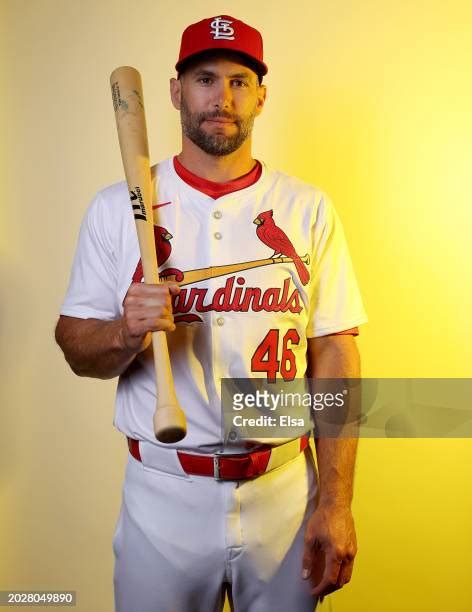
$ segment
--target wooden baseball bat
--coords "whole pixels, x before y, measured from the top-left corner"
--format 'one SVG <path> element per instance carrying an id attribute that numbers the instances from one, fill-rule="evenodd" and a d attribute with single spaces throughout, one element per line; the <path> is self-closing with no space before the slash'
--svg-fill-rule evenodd
<path id="1" fill-rule="evenodd" d="M 123 66 L 116 69 L 112 72 L 110 79 L 114 109 L 122 159 L 136 225 L 145 282 L 151 284 L 159 283 L 158 269 L 153 224 L 152 190 L 149 153 L 141 78 L 139 73 L 135 68 Z M 185 415 L 178 403 L 174 387 L 171 369 L 166 335 L 164 331 L 152 332 L 152 340 L 157 388 L 157 404 L 154 416 L 154 429 L 156 437 L 160 442 L 173 443 L 182 439 L 186 434 L 186 422 Z"/>

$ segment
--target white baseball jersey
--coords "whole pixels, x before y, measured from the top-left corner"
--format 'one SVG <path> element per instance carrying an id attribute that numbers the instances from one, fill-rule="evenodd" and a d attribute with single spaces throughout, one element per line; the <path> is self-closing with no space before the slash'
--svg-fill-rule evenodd
<path id="1" fill-rule="evenodd" d="M 167 334 L 176 394 L 187 415 L 188 434 L 180 443 L 164 446 L 211 453 L 222 447 L 220 387 L 220 379 L 263 377 L 287 380 L 304 377 L 306 370 L 307 338 L 316 337 L 355 327 L 367 321 L 340 220 L 330 200 L 320 189 L 263 165 L 259 180 L 247 188 L 213 199 L 188 184 L 177 174 L 171 157 L 153 168 L 153 178 L 157 176 L 158 194 L 155 206 L 160 221 L 155 229 L 160 274 L 180 282 L 182 291 L 173 301 L 176 331 Z M 74 317 L 112 320 L 122 316 L 124 298 L 133 279 L 141 280 L 139 246 L 126 182 L 121 182 L 100 191 L 92 201 L 82 224 L 68 290 L 60 314 Z M 156 388 L 152 351 L 151 346 L 137 357 L 118 382 L 114 425 L 127 436 L 160 445 L 153 432 Z"/>

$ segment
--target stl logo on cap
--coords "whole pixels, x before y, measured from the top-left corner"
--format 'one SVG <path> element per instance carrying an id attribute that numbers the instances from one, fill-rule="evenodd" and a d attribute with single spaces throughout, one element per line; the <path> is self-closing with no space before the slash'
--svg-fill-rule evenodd
<path id="1" fill-rule="evenodd" d="M 218 40 L 218 39 L 229 40 L 234 40 L 234 30 L 230 25 L 234 22 L 221 18 L 223 17 L 215 17 L 211 24 L 211 34 L 213 35 L 213 39 Z"/>
<path id="2" fill-rule="evenodd" d="M 207 51 L 222 50 L 232 51 L 240 54 L 251 62 L 249 66 L 258 74 L 259 79 L 269 71 L 263 60 L 263 40 L 259 31 L 240 20 L 226 14 L 207 18 L 186 27 L 182 35 L 179 57 L 175 67 L 178 73 L 182 71 L 190 58 Z"/>

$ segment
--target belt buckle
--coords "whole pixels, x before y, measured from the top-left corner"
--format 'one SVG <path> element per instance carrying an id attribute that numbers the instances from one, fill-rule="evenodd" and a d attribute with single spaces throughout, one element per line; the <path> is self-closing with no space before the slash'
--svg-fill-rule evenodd
<path id="1" fill-rule="evenodd" d="M 213 459 L 213 475 L 215 480 L 221 480 L 220 475 L 220 467 L 219 462 L 220 456 L 214 454 Z"/>
<path id="2" fill-rule="evenodd" d="M 219 449 L 221 450 L 216 450 L 214 454 L 213 455 L 213 476 L 215 480 L 223 480 L 225 479 L 221 477 L 220 472 L 220 464 L 219 462 L 222 457 L 227 455 L 224 450 L 225 449 Z"/>
<path id="3" fill-rule="evenodd" d="M 235 457 L 240 458 L 249 458 L 252 453 L 226 453 L 224 449 L 218 450 L 213 454 L 213 476 L 215 480 L 221 481 L 228 480 L 233 480 L 221 476 L 220 469 L 220 459 Z"/>

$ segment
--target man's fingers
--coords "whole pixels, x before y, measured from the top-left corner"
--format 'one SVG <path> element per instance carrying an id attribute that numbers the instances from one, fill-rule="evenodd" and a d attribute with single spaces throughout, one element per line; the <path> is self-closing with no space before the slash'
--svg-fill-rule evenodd
<path id="1" fill-rule="evenodd" d="M 127 307 L 134 306 L 151 306 L 157 303 L 165 303 L 171 306 L 171 302 L 172 296 L 177 296 L 181 289 L 178 284 L 169 282 L 163 282 L 158 284 L 132 283 L 129 288 L 123 300 L 123 306 Z"/>
<path id="2" fill-rule="evenodd" d="M 129 288 L 127 294 L 132 295 L 152 295 L 158 292 L 170 292 L 174 294 L 180 292 L 180 287 L 177 283 L 168 281 L 164 281 L 157 284 L 139 283 L 132 283 Z"/>
<path id="3" fill-rule="evenodd" d="M 172 316 L 172 310 L 170 305 L 151 306 L 141 307 L 133 305 L 129 305 L 125 310 L 124 314 L 128 321 L 141 321 L 164 318 Z"/>
<path id="4" fill-rule="evenodd" d="M 168 332 L 173 331 L 175 331 L 176 327 L 175 323 L 171 320 L 166 320 L 166 321 L 162 323 L 156 331 L 160 330 Z"/>
<path id="5" fill-rule="evenodd" d="M 302 561 L 302 579 L 306 579 L 310 576 L 311 572 L 312 558 L 312 551 L 309 545 L 305 544 L 303 560 Z"/>
<path id="6" fill-rule="evenodd" d="M 323 576 L 325 567 L 325 554 L 317 542 L 313 546 L 309 542 L 305 544 L 304 555 L 302 565 L 302 578 L 306 579 L 310 577 L 313 584 L 318 584 L 321 580 Z"/>
<path id="7" fill-rule="evenodd" d="M 326 557 L 326 561 L 323 574 L 319 584 L 312 589 L 311 593 L 316 596 L 325 595 L 335 590 L 338 588 L 337 584 L 339 572 L 342 564 L 333 554 L 328 554 Z"/>
<path id="8" fill-rule="evenodd" d="M 140 320 L 137 325 L 135 329 L 136 330 L 134 335 L 142 335 L 148 332 L 158 331 L 162 330 L 167 331 L 172 331 L 175 327 L 175 326 L 172 314 L 167 316 L 157 317 L 159 318 L 154 317 L 147 319 Z"/>
<path id="9" fill-rule="evenodd" d="M 339 572 L 337 583 L 340 589 L 344 584 L 349 582 L 351 578 L 353 570 L 354 560 L 346 561 L 343 562 Z"/>
<path id="10" fill-rule="evenodd" d="M 141 295 L 130 295 L 125 298 L 124 305 L 126 309 L 134 308 L 137 309 L 164 307 L 172 308 L 171 295 L 166 292 L 164 293 L 156 293 Z"/>
<path id="11" fill-rule="evenodd" d="M 169 290 L 172 295 L 177 295 L 181 290 L 180 286 L 175 284 L 169 284 Z"/>
<path id="12" fill-rule="evenodd" d="M 143 336 L 147 333 L 161 330 L 166 331 L 173 331 L 175 328 L 174 317 L 168 310 L 162 315 L 160 310 L 157 316 L 155 312 L 147 313 L 143 313 L 139 311 L 128 310 L 125 314 L 124 318 L 126 327 L 124 332 L 132 338 L 138 338 Z"/>

